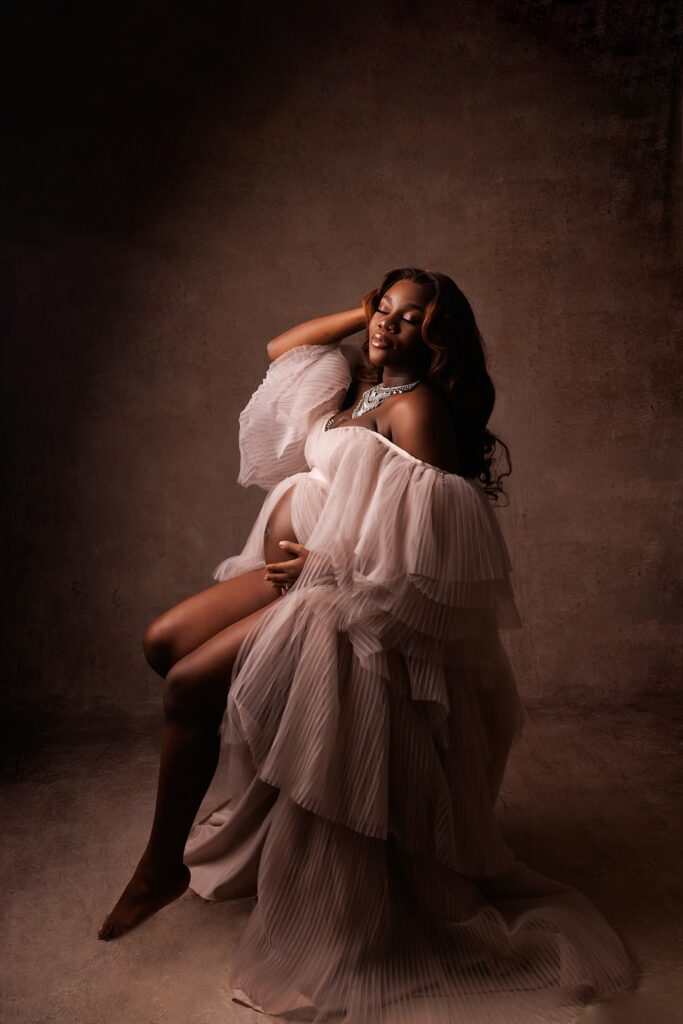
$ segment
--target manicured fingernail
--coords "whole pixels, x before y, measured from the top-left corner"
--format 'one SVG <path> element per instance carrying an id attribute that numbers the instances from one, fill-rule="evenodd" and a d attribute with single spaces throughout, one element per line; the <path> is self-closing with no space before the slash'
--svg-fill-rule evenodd
<path id="1" fill-rule="evenodd" d="M 280 541 L 279 543 L 278 541 L 278 545 L 282 547 L 285 546 L 285 542 L 284 541 Z"/>

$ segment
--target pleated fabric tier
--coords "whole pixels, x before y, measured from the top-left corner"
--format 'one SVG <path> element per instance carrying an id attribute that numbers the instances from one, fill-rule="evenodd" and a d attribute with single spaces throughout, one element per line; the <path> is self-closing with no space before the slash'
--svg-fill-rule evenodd
<path id="1" fill-rule="evenodd" d="M 324 431 L 325 419 L 339 406 L 350 380 L 349 365 L 336 347 L 304 346 L 276 359 L 241 419 L 241 448 L 253 479 L 267 490 L 266 510 L 288 481 L 298 484 L 300 538 L 310 551 L 301 576 L 283 599 L 271 605 L 245 638 L 234 666 L 221 733 L 223 755 L 229 759 L 227 803 L 194 829 L 185 852 L 194 890 L 206 899 L 257 898 L 232 962 L 229 980 L 234 1000 L 284 1019 L 321 1021 L 492 1024 L 576 1021 L 586 1003 L 634 986 L 636 968 L 620 939 L 594 905 L 574 888 L 554 882 L 515 860 L 493 812 L 510 749 L 523 734 L 524 708 L 498 630 L 521 627 L 510 581 L 510 559 L 493 510 L 479 484 L 415 459 L 383 437 L 354 424 Z M 259 557 L 257 521 L 242 552 L 218 566 L 216 578 L 228 578 Z M 283 432 L 287 432 L 287 477 L 275 478 Z M 277 418 L 299 402 L 297 416 Z"/>

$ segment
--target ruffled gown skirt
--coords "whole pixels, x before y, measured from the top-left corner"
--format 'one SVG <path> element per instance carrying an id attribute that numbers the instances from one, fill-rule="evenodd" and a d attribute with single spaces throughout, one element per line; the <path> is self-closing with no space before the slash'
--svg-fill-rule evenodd
<path id="1" fill-rule="evenodd" d="M 193 830 L 185 852 L 193 890 L 208 900 L 257 898 L 232 961 L 229 981 L 233 1000 L 284 1019 L 321 1021 L 495 1024 L 574 1021 L 586 1003 L 632 986 L 636 970 L 621 941 L 594 905 L 574 888 L 554 882 L 518 862 L 502 837 L 493 809 L 511 745 L 521 736 L 524 715 L 510 666 L 494 625 L 475 636 L 463 637 L 449 664 L 424 664 L 382 646 L 373 630 L 341 619 L 335 586 L 303 586 L 270 608 L 244 642 L 236 665 L 222 729 L 229 791 L 227 802 Z"/>

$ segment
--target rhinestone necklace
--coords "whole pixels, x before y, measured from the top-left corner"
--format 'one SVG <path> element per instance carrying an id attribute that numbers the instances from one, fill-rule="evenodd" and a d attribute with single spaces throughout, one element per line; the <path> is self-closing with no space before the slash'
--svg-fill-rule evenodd
<path id="1" fill-rule="evenodd" d="M 385 386 L 381 382 L 373 386 L 364 393 L 360 400 L 354 408 L 352 412 L 352 418 L 356 418 L 371 410 L 376 408 L 392 395 L 410 390 L 417 386 L 421 382 L 421 378 L 414 381 L 402 385 L 390 386 Z M 333 414 L 325 424 L 324 430 L 330 429 L 331 425 L 337 414 Z"/>

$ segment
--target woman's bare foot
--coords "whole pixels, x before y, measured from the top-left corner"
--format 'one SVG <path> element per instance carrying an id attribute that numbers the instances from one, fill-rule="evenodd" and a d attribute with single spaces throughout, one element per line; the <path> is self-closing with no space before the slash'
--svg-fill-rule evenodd
<path id="1" fill-rule="evenodd" d="M 133 928 L 168 904 L 179 898 L 187 890 L 190 879 L 190 871 L 184 864 L 172 872 L 152 872 L 141 861 L 128 884 L 111 913 L 106 917 L 98 933 L 98 938 L 107 941 L 118 937 Z"/>

